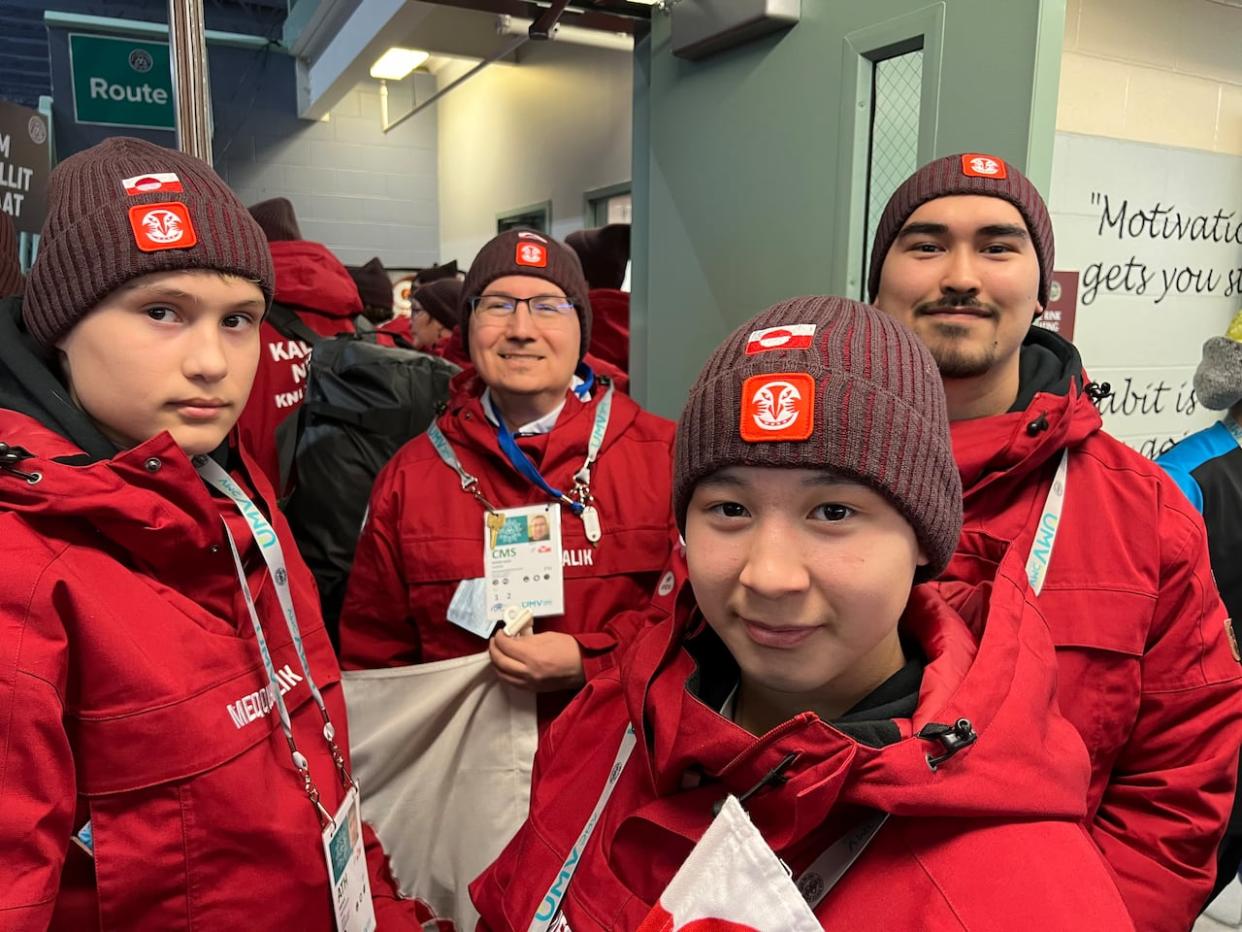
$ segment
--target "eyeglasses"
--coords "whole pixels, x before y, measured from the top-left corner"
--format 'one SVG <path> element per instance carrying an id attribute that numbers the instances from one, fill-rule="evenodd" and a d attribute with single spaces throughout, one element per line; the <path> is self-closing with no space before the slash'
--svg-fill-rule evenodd
<path id="1" fill-rule="evenodd" d="M 501 294 L 489 294 L 471 298 L 469 302 L 472 311 L 497 319 L 503 319 L 516 313 L 518 305 L 525 303 L 532 317 L 541 322 L 550 323 L 558 323 L 568 321 L 576 312 L 576 304 L 573 300 L 562 295 L 540 295 L 525 299 Z"/>

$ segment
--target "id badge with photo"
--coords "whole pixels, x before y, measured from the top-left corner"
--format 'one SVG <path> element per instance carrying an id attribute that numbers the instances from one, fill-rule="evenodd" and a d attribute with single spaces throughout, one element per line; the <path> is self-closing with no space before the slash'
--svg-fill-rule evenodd
<path id="1" fill-rule="evenodd" d="M 365 856 L 359 796 L 357 788 L 352 786 L 334 817 L 334 825 L 323 829 L 322 839 L 329 876 L 338 932 L 374 932 L 377 926 Z"/>
<path id="2" fill-rule="evenodd" d="M 504 621 L 505 610 L 510 607 L 529 610 L 535 617 L 556 616 L 564 613 L 564 594 L 562 560 L 561 508 L 556 503 L 501 510 L 484 518 L 484 562 L 487 591 L 487 619 L 492 627 Z M 496 515 L 504 518 L 503 524 L 495 520 Z"/>

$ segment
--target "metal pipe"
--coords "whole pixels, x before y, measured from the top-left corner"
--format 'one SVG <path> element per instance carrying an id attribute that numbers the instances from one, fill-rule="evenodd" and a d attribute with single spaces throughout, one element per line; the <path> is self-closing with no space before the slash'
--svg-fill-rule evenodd
<path id="1" fill-rule="evenodd" d="M 207 162 L 212 163 L 210 108 L 207 79 L 207 63 L 202 0 L 169 0 L 169 38 L 172 79 L 178 148 Z"/>
<path id="2" fill-rule="evenodd" d="M 439 99 L 474 76 L 489 65 L 511 54 L 531 40 L 529 35 L 523 35 L 517 37 L 487 58 L 481 61 L 467 72 L 398 118 L 390 124 L 383 125 L 383 132 L 387 133 L 434 103 Z"/>

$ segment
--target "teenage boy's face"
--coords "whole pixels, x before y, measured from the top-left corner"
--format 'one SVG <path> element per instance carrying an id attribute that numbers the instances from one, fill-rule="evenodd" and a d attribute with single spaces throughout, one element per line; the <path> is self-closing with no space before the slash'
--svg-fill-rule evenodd
<path id="1" fill-rule="evenodd" d="M 157 273 L 136 278 L 107 296 L 58 342 L 73 399 L 116 444 L 128 449 L 166 430 L 189 456 L 210 452 L 222 442 L 239 417 L 249 395 L 260 354 L 260 323 L 266 306 L 258 284 L 212 271 L 195 270 Z"/>
<path id="2" fill-rule="evenodd" d="M 743 467 L 730 467 L 698 483 L 687 510 L 686 537 L 689 575 L 700 610 L 736 659 L 744 677 L 769 690 L 815 698 L 851 694 L 855 684 L 872 684 L 899 647 L 897 625 L 906 606 L 916 567 L 928 563 L 910 525 L 885 498 L 863 485 L 817 470 Z"/>
<path id="3" fill-rule="evenodd" d="M 999 364 L 1013 363 L 1038 309 L 1039 261 L 1022 215 L 1011 203 L 996 197 L 967 195 L 939 198 L 921 205 L 907 220 L 884 260 L 875 306 L 911 327 L 929 348 L 945 378 L 971 378 L 984 375 Z"/>

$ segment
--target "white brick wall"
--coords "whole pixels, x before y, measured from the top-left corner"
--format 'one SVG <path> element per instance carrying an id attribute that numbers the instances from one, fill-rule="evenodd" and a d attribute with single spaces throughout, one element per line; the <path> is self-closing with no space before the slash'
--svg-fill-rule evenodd
<path id="1" fill-rule="evenodd" d="M 220 169 L 246 204 L 282 195 L 293 202 L 304 237 L 324 243 L 347 265 L 359 265 L 378 255 L 388 268 L 424 266 L 438 262 L 439 234 L 436 107 L 428 109 L 386 134 L 381 131 L 379 85 L 371 81 L 354 88 L 324 122 L 310 122 L 283 114 L 232 144 Z M 419 99 L 435 92 L 434 77 L 420 74 L 416 78 Z"/>

